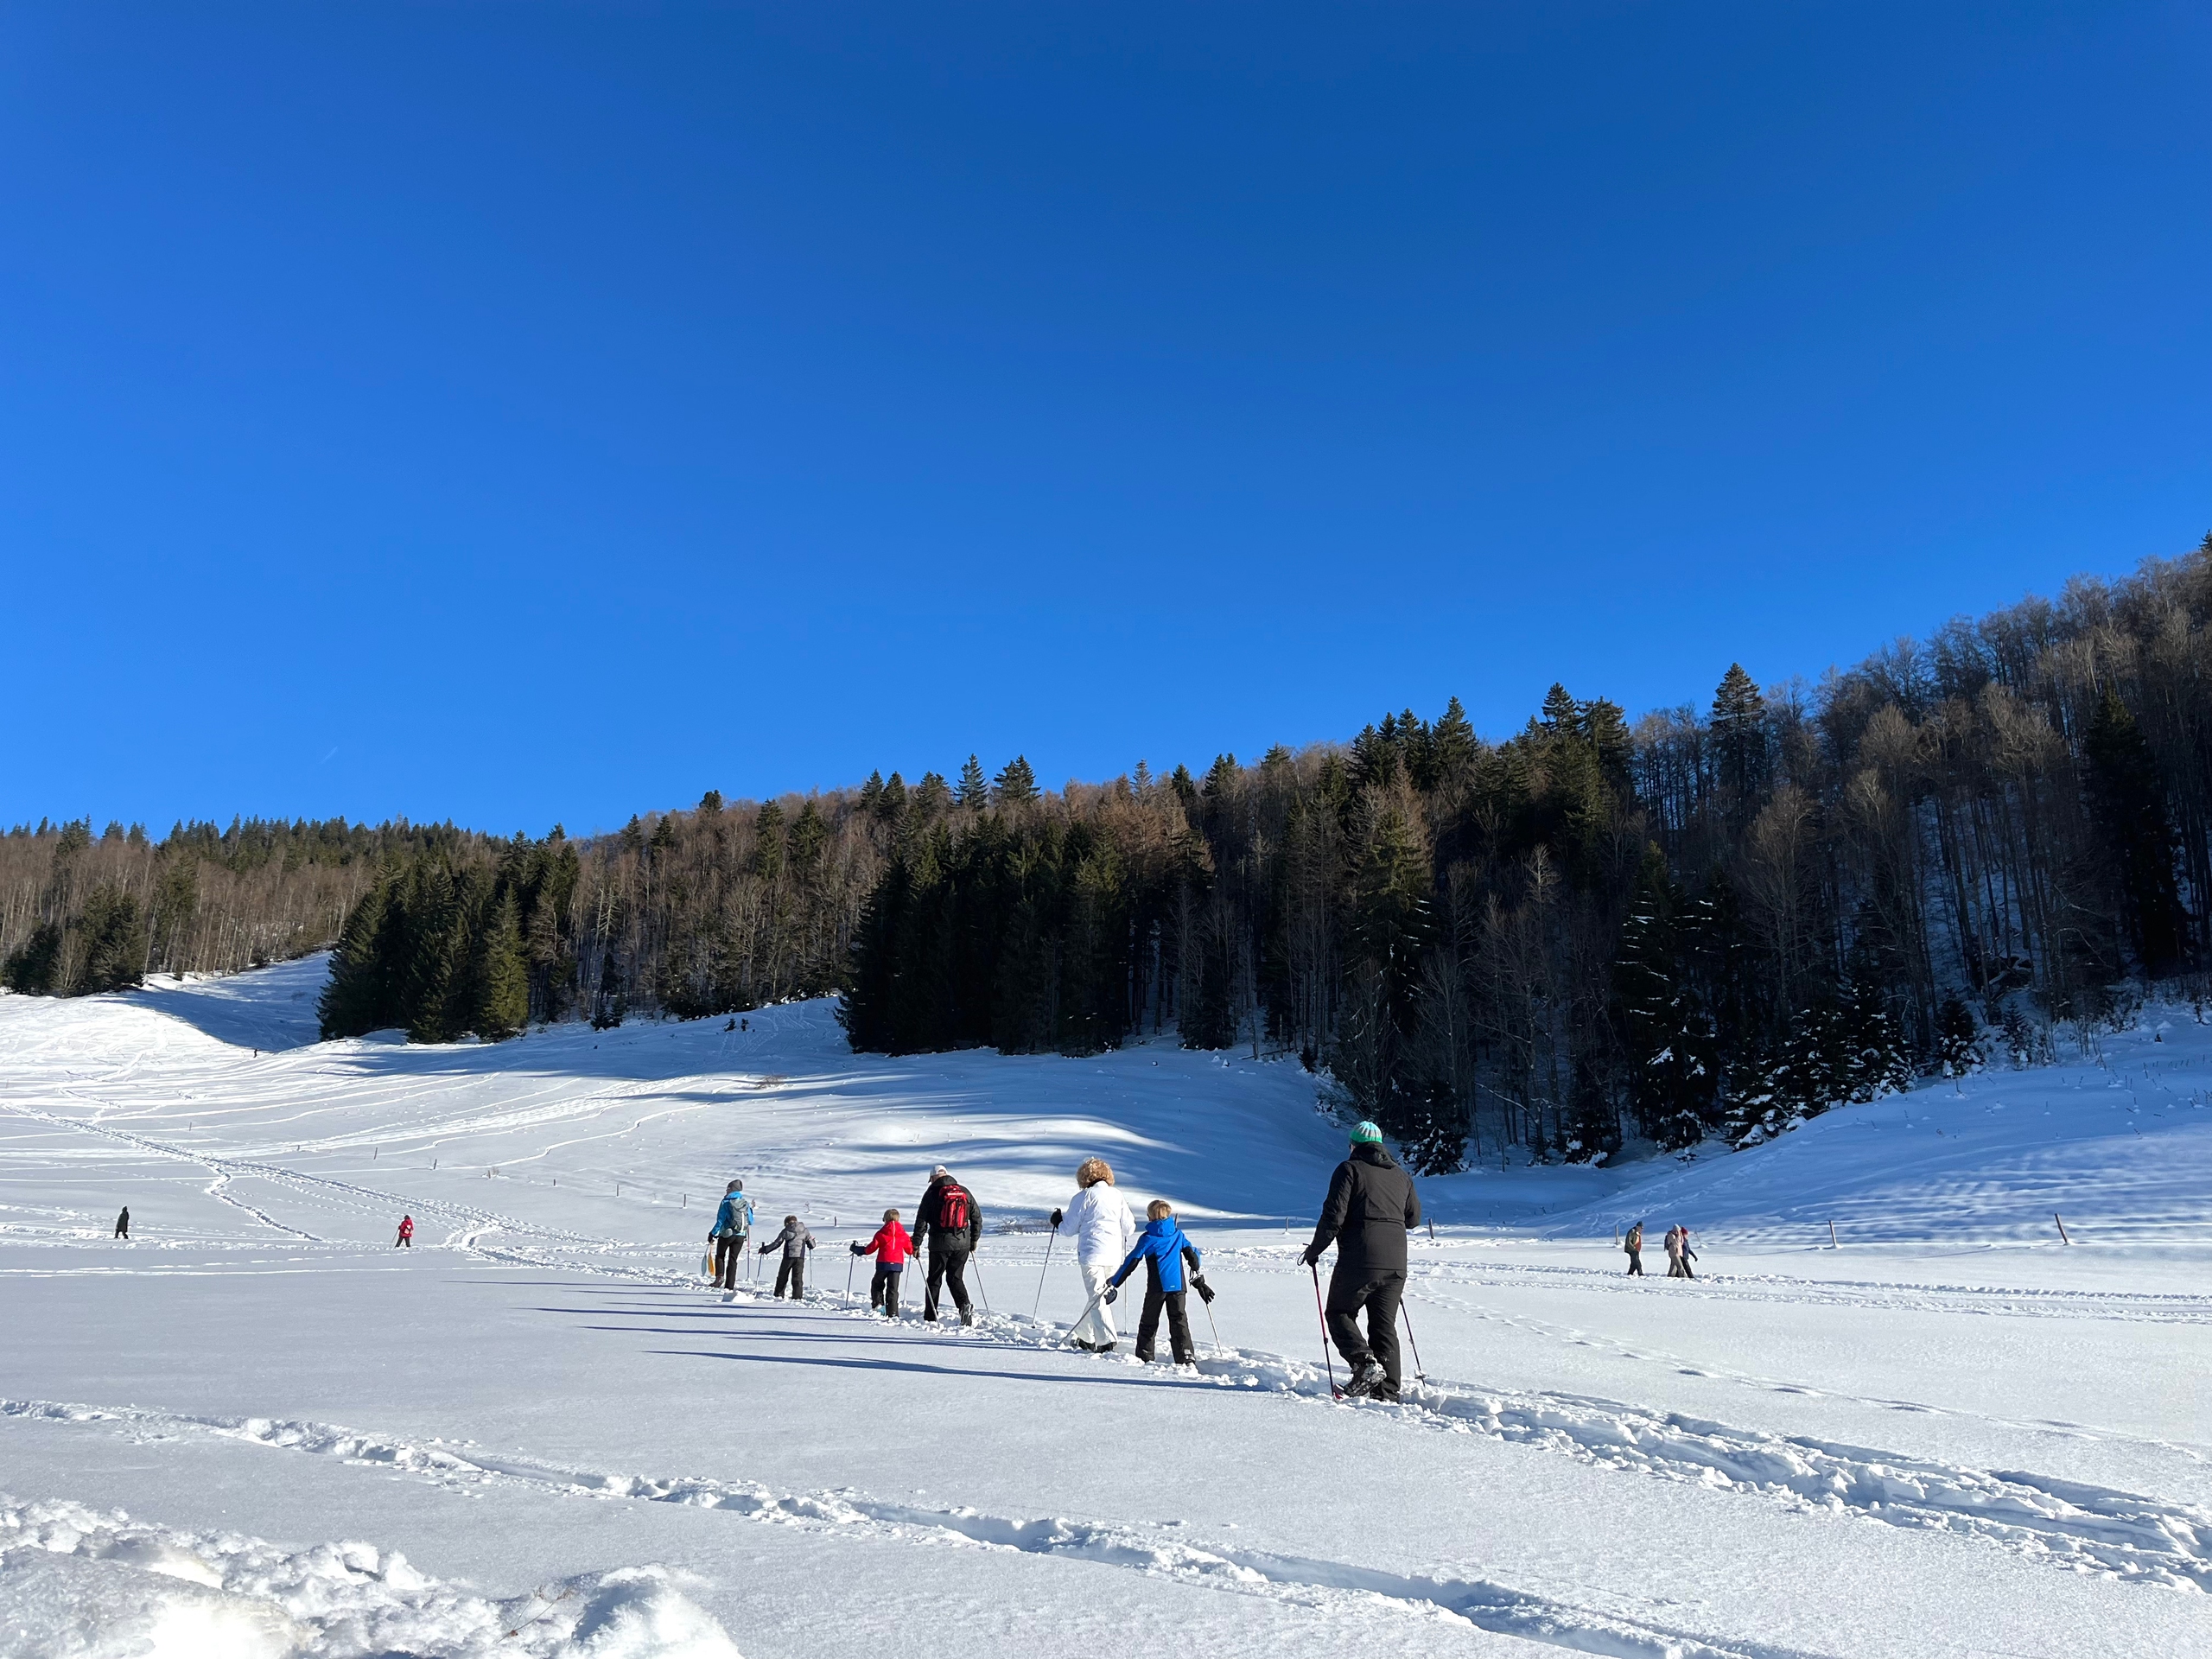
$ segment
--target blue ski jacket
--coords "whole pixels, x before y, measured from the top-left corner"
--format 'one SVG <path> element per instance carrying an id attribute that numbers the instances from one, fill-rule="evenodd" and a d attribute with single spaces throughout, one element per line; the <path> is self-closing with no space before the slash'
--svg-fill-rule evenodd
<path id="1" fill-rule="evenodd" d="M 1148 1222 L 1140 1233 L 1135 1247 L 1110 1281 L 1117 1287 L 1147 1256 L 1152 1258 L 1163 1290 L 1171 1294 L 1185 1291 L 1184 1257 L 1187 1252 L 1194 1273 L 1203 1266 L 1199 1253 L 1185 1235 L 1173 1216 Z"/>
<path id="2" fill-rule="evenodd" d="M 752 1229 L 754 1211 L 751 1201 L 741 1191 L 727 1193 L 721 1203 L 709 1236 L 713 1239 L 726 1236 L 748 1236 Z"/>

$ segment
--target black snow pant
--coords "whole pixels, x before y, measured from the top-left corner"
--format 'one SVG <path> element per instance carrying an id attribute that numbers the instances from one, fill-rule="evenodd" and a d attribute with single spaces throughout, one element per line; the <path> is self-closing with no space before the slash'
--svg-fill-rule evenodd
<path id="1" fill-rule="evenodd" d="M 887 1317 L 897 1318 L 903 1274 L 903 1266 L 877 1266 L 871 1281 L 869 1295 L 870 1307 L 880 1309 Z"/>
<path id="2" fill-rule="evenodd" d="M 1163 1306 L 1166 1310 L 1169 1329 L 1171 1350 L 1175 1363 L 1195 1363 L 1195 1350 L 1187 1318 L 1185 1291 L 1167 1292 L 1154 1284 L 1148 1286 L 1141 1316 L 1134 1351 L 1139 1361 L 1148 1363 L 1154 1358 L 1156 1336 Z"/>
<path id="3" fill-rule="evenodd" d="M 396 1237 L 395 1243 L 395 1248 L 405 1248 L 411 1249 L 411 1235 L 402 1235 Z"/>
<path id="4" fill-rule="evenodd" d="M 127 1224 L 120 1223 L 117 1224 L 114 1237 L 128 1240 L 129 1235 Z"/>
<path id="5" fill-rule="evenodd" d="M 1400 1384 L 1400 1352 L 1395 1331 L 1399 1306 L 1407 1279 L 1404 1271 L 1390 1270 L 1347 1274 L 1341 1262 L 1332 1278 L 1326 1304 L 1326 1322 L 1331 1338 L 1348 1364 L 1356 1369 L 1370 1357 L 1384 1370 L 1390 1392 L 1395 1395 Z M 1362 1341 L 1357 1317 L 1363 1306 L 1367 1314 L 1367 1340 Z"/>
<path id="6" fill-rule="evenodd" d="M 715 1283 L 723 1290 L 734 1290 L 740 1264 L 746 1249 L 747 1240 L 744 1235 L 724 1235 L 715 1240 Z"/>
<path id="7" fill-rule="evenodd" d="M 785 1296 L 788 1285 L 791 1300 L 804 1299 L 805 1262 L 803 1256 L 785 1256 L 779 1265 L 774 1294 L 775 1297 L 779 1299 Z"/>
<path id="8" fill-rule="evenodd" d="M 1628 1251 L 1630 1262 L 1628 1274 L 1631 1276 L 1644 1276 L 1641 1259 L 1641 1250 L 1631 1249 Z"/>
<path id="9" fill-rule="evenodd" d="M 965 1322 L 969 1316 L 971 1303 L 963 1279 L 969 1252 L 963 1249 L 951 1249 L 933 1246 L 929 1256 L 923 1319 L 930 1322 L 937 1319 L 942 1287 L 949 1286 L 953 1301 Z"/>

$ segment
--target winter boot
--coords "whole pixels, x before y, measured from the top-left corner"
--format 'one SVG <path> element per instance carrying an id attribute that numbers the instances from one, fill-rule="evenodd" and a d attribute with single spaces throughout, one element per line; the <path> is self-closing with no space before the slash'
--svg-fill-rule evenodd
<path id="1" fill-rule="evenodd" d="M 964 1327 L 972 1326 L 975 1323 L 975 1317 L 971 1309 L 963 1308 L 960 1312 L 960 1323 Z"/>
<path id="2" fill-rule="evenodd" d="M 1378 1389 L 1387 1387 L 1387 1375 L 1371 1356 L 1363 1357 L 1355 1364 L 1352 1376 L 1344 1386 L 1344 1393 L 1349 1397 L 1366 1397 L 1374 1394 Z"/>

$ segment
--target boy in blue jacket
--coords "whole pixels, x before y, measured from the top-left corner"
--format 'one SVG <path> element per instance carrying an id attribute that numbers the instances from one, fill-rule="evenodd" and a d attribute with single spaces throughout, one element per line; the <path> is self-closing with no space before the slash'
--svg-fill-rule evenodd
<path id="1" fill-rule="evenodd" d="M 1147 1208 L 1147 1222 L 1128 1257 L 1110 1280 L 1103 1300 L 1110 1305 L 1116 1298 L 1120 1286 L 1142 1260 L 1148 1265 L 1148 1283 L 1134 1351 L 1140 1362 L 1151 1362 L 1162 1307 L 1166 1310 L 1173 1360 L 1179 1364 L 1195 1364 L 1195 1352 L 1185 1308 L 1185 1258 L 1190 1265 L 1189 1284 L 1209 1303 L 1213 1295 L 1200 1274 L 1201 1257 L 1173 1217 L 1172 1208 L 1165 1200 L 1154 1199 Z"/>

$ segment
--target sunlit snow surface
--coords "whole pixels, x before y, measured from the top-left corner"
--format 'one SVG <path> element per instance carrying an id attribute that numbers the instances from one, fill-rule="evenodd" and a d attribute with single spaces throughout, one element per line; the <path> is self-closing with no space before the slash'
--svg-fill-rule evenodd
<path id="1" fill-rule="evenodd" d="M 1341 1146 L 1296 1063 L 1182 1052 L 1166 1038 L 1094 1059 L 851 1056 L 824 1003 L 709 1021 L 542 1031 L 499 1047 L 314 1042 L 315 962 L 83 1002 L 0 998 L 0 1654 L 674 1656 L 1191 1654 L 2029 1655 L 2212 1653 L 2212 1031 L 2170 1009 L 2050 1069 L 1998 1071 L 1829 1115 L 1755 1153 L 1594 1170 L 1483 1170 L 1422 1185 L 1440 1228 L 1417 1242 L 1409 1309 L 1427 1374 L 1402 1408 L 1331 1404 L 1311 1281 L 1295 1255 Z M 1041 1228 L 1090 1152 L 1109 1158 L 1128 1197 L 1174 1201 L 1221 1291 L 1195 1376 L 1055 1347 L 1081 1304 L 1073 1265 Z M 995 1311 L 969 1331 L 870 1319 L 844 1248 L 892 1205 L 909 1213 L 938 1160 L 977 1192 L 990 1230 L 977 1267 Z M 741 1174 L 767 1228 L 797 1212 L 821 1239 L 812 1302 L 721 1301 L 696 1276 L 713 1199 Z M 1674 1221 L 1694 1228 L 1703 1278 L 1669 1282 L 1656 1237 Z M 1614 1226 L 1643 1218 L 1653 1279 L 1624 1278 Z M 401 1213 L 416 1217 L 416 1249 L 391 1248 Z M 135 1241 L 108 1236 L 127 1201 Z"/>

